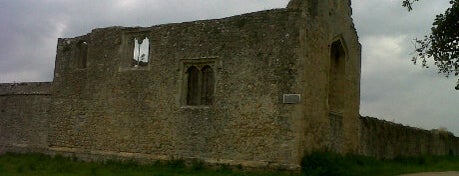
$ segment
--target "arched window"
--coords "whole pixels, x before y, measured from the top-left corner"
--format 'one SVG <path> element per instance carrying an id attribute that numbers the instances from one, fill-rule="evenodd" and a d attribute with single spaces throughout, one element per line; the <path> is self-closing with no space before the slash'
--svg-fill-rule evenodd
<path id="1" fill-rule="evenodd" d="M 186 74 L 186 105 L 190 105 L 194 106 L 199 105 L 211 105 L 213 102 L 215 78 L 214 76 L 214 72 L 211 66 L 207 65 L 203 66 L 199 64 L 191 66 L 187 69 Z"/>
<path id="2" fill-rule="evenodd" d="M 346 54 L 342 44 L 340 40 L 339 40 L 332 43 L 330 50 L 330 60 L 329 83 L 329 95 L 328 102 L 331 113 L 340 114 L 342 113 L 344 107 L 345 83 L 345 62 Z"/>
<path id="3" fill-rule="evenodd" d="M 201 104 L 204 105 L 208 105 L 212 104 L 213 99 L 214 83 L 214 76 L 212 68 L 210 66 L 206 65 L 202 70 L 202 74 L 201 93 Z"/>
<path id="4" fill-rule="evenodd" d="M 187 85 L 187 105 L 199 105 L 200 101 L 199 96 L 200 91 L 199 90 L 199 71 L 196 67 L 192 66 L 193 67 L 188 68 L 187 73 L 188 78 Z"/>
<path id="5" fill-rule="evenodd" d="M 76 56 L 77 62 L 77 67 L 81 69 L 86 68 L 87 66 L 87 52 L 88 46 L 87 42 L 84 41 L 80 41 L 77 46 Z"/>

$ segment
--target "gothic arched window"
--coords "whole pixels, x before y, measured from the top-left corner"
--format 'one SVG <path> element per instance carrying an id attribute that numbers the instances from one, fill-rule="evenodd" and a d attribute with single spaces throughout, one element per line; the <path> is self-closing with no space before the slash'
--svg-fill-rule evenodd
<path id="1" fill-rule="evenodd" d="M 214 76 L 212 68 L 210 66 L 206 66 L 202 68 L 202 73 L 201 92 L 201 104 L 204 105 L 208 105 L 212 104 L 213 99 L 214 85 Z"/>
<path id="2" fill-rule="evenodd" d="M 215 80 L 214 76 L 214 72 L 211 66 L 207 65 L 202 66 L 196 65 L 198 66 L 191 66 L 187 69 L 186 74 L 186 105 L 190 105 L 194 106 L 199 105 L 210 105 L 213 103 L 214 85 Z"/>
<path id="3" fill-rule="evenodd" d="M 196 67 L 192 66 L 187 71 L 188 78 L 187 85 L 187 105 L 199 105 L 200 102 L 199 97 L 199 71 Z"/>
<path id="4" fill-rule="evenodd" d="M 329 83 L 329 96 L 328 101 L 330 112 L 337 114 L 341 114 L 343 110 L 344 106 L 345 84 L 345 63 L 346 53 L 342 43 L 339 40 L 332 43 L 330 50 L 330 60 Z"/>
<path id="5" fill-rule="evenodd" d="M 76 54 L 77 64 L 77 68 L 78 68 L 82 69 L 87 67 L 87 54 L 88 46 L 87 42 L 83 41 L 79 41 L 81 42 L 78 42 Z"/>

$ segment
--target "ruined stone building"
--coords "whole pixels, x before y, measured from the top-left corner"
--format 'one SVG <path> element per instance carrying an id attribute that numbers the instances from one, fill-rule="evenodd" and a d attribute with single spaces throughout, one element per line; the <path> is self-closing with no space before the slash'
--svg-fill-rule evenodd
<path id="1" fill-rule="evenodd" d="M 364 147 L 368 155 L 375 155 L 360 141 L 359 94 L 361 57 L 361 49 L 351 17 L 350 0 L 292 0 L 286 8 L 256 12 L 221 19 L 159 25 L 150 27 L 113 27 L 97 29 L 86 35 L 58 40 L 54 79 L 52 83 L 1 84 L 0 93 L 0 151 L 35 151 L 49 153 L 72 154 L 83 159 L 130 158 L 148 161 L 176 158 L 189 159 L 197 158 L 209 163 L 221 163 L 251 167 L 280 167 L 298 170 L 302 157 L 309 152 L 319 150 L 329 150 L 341 153 L 359 153 Z"/>

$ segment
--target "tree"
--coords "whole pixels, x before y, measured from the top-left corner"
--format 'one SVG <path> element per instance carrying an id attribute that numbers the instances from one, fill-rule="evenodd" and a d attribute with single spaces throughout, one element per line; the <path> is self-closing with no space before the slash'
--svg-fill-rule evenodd
<path id="1" fill-rule="evenodd" d="M 444 14 L 437 15 L 433 23 L 430 34 L 421 39 L 415 39 L 415 55 L 412 59 L 414 64 L 421 61 L 423 67 L 428 68 L 427 59 L 433 59 L 434 63 L 438 68 L 438 72 L 444 74 L 447 78 L 452 74 L 459 76 L 459 0 L 450 0 L 451 7 L 446 10 Z M 402 6 L 407 8 L 409 11 L 413 10 L 412 4 L 420 0 L 403 0 Z M 459 78 L 455 89 L 459 91 Z"/>

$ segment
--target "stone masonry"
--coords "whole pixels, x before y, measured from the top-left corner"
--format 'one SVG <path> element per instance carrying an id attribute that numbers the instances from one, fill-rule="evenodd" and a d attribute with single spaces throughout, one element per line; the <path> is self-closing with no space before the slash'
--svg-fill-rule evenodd
<path id="1" fill-rule="evenodd" d="M 142 27 L 114 27 L 95 29 L 86 35 L 73 38 L 62 38 L 58 40 L 54 79 L 53 83 L 0 84 L 0 102 L 3 106 L 0 115 L 0 152 L 17 151 L 73 155 L 85 160 L 101 160 L 111 158 L 128 158 L 143 161 L 166 160 L 176 158 L 187 159 L 199 159 L 209 163 L 239 165 L 246 167 L 262 167 L 281 168 L 297 170 L 304 155 L 312 151 L 327 150 L 342 153 L 358 153 L 371 143 L 362 144 L 360 132 L 370 130 L 360 126 L 362 120 L 359 116 L 360 76 L 360 45 L 351 17 L 350 0 L 292 0 L 286 8 L 256 12 L 220 19 Z"/>
<path id="2" fill-rule="evenodd" d="M 360 47 L 351 17 L 350 1 L 291 1 L 287 8 L 263 11 L 215 20 L 196 21 L 177 24 L 168 24 L 143 28 L 115 27 L 96 29 L 86 35 L 74 38 L 59 39 L 50 109 L 48 141 L 49 150 L 57 152 L 110 154 L 117 155 L 138 155 L 149 159 L 198 158 L 206 161 L 255 166 L 279 165 L 289 168 L 297 168 L 304 153 L 321 149 L 328 149 L 338 152 L 356 152 L 358 148 L 358 118 L 360 63 Z M 144 60 L 136 60 L 142 51 L 138 47 L 147 41 L 149 45 Z M 284 96 L 294 98 L 294 102 L 284 102 Z"/>

